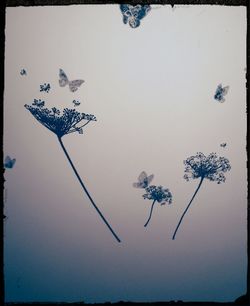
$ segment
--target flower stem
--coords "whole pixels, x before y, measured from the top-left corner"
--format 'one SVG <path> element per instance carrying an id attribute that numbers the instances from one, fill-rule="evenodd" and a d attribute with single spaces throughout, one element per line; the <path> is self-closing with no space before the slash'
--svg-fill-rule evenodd
<path id="1" fill-rule="evenodd" d="M 154 205 L 156 201 L 155 199 L 152 204 L 149 217 L 147 221 L 144 226 L 145 228 L 147 226 L 151 218 L 154 206 Z"/>
<path id="2" fill-rule="evenodd" d="M 182 221 L 190 206 L 198 191 L 199 190 L 204 179 L 204 177 L 201 177 L 200 183 L 199 184 L 194 194 L 185 210 L 181 217 L 179 222 L 175 230 L 174 234 L 172 238 L 172 240 L 174 240 L 179 227 Z"/>
<path id="3" fill-rule="evenodd" d="M 79 175 L 75 167 L 74 166 L 73 162 L 72 162 L 68 153 L 65 148 L 63 143 L 61 137 L 58 137 L 59 142 L 70 164 L 81 185 L 88 197 L 94 207 L 100 216 L 107 226 L 114 236 L 118 242 L 122 242 L 121 241 L 115 233 L 103 215 L 99 209 L 94 202 L 88 191 L 82 181 L 82 180 Z"/>

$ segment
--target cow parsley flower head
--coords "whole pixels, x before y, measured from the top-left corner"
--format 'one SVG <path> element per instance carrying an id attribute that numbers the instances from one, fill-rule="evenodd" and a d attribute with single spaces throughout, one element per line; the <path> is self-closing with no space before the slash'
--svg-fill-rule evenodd
<path id="1" fill-rule="evenodd" d="M 61 111 L 55 107 L 49 109 L 44 107 L 44 101 L 34 99 L 33 105 L 25 105 L 25 107 L 40 123 L 46 127 L 51 131 L 56 134 L 61 147 L 72 168 L 74 173 L 80 184 L 83 190 L 87 196 L 97 212 L 101 218 L 113 235 L 118 242 L 122 242 L 121 241 L 108 222 L 100 210 L 97 206 L 94 201 L 83 182 L 74 165 L 62 141 L 62 136 L 72 133 L 77 132 L 81 134 L 83 133 L 83 127 L 87 125 L 90 121 L 96 121 L 96 117 L 94 115 L 82 113 L 79 112 L 74 109 L 70 109 L 66 108 Z M 85 124 L 80 124 L 83 120 L 87 121 Z"/>
<path id="2" fill-rule="evenodd" d="M 67 134 L 75 132 L 82 133 L 82 127 L 91 121 L 96 121 L 96 117 L 94 115 L 81 113 L 73 109 L 64 108 L 62 112 L 54 106 L 52 109 L 44 108 L 44 101 L 34 99 L 33 105 L 25 105 L 25 108 L 31 112 L 31 113 L 37 120 L 60 138 Z M 81 126 L 80 123 L 84 120 L 88 121 Z"/>
<path id="3" fill-rule="evenodd" d="M 147 199 L 156 201 L 162 205 L 166 203 L 167 201 L 170 205 L 172 202 L 172 195 L 169 189 L 163 188 L 162 186 L 158 186 L 152 185 L 145 188 L 146 193 L 143 196 L 144 199 Z"/>
<path id="4" fill-rule="evenodd" d="M 184 162 L 185 168 L 184 172 L 185 172 L 184 178 L 188 181 L 192 178 L 192 179 L 201 178 L 206 178 L 211 181 L 216 181 L 219 185 L 221 182 L 225 182 L 226 179 L 224 173 L 230 170 L 231 168 L 230 164 L 228 159 L 224 157 L 217 157 L 216 153 L 211 153 L 207 156 L 200 152 L 194 156 L 188 157 Z"/>
<path id="5" fill-rule="evenodd" d="M 172 238 L 174 240 L 179 227 L 182 221 L 190 206 L 201 186 L 205 178 L 211 181 L 215 181 L 218 184 L 225 182 L 226 178 L 224 173 L 230 170 L 231 168 L 230 164 L 228 159 L 224 157 L 217 157 L 217 153 L 211 153 L 207 156 L 200 152 L 199 152 L 194 156 L 188 157 L 184 162 L 185 168 L 184 172 L 185 172 L 184 178 L 188 181 L 192 178 L 193 179 L 200 178 L 200 181 L 189 203 L 183 213 L 176 228 Z"/>
<path id="6" fill-rule="evenodd" d="M 144 226 L 145 227 L 147 226 L 152 216 L 153 209 L 156 202 L 161 203 L 162 206 L 168 202 L 170 205 L 172 202 L 172 195 L 168 188 L 164 188 L 161 186 L 149 185 L 151 186 L 146 187 L 145 189 L 146 193 L 143 196 L 144 199 L 154 200 L 151 206 L 150 213 L 147 221 Z"/>

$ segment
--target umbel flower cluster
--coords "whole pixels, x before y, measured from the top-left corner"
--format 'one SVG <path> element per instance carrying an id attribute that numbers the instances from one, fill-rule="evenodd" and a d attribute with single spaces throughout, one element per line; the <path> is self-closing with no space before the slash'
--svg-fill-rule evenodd
<path id="1" fill-rule="evenodd" d="M 188 181 L 191 179 L 195 179 L 200 178 L 200 181 L 188 205 L 184 211 L 178 223 L 172 238 L 174 240 L 179 227 L 192 202 L 200 188 L 205 178 L 211 181 L 217 182 L 217 184 L 222 184 L 220 183 L 225 182 L 226 178 L 224 173 L 230 170 L 231 168 L 230 164 L 228 159 L 224 157 L 218 157 L 216 153 L 211 153 L 207 156 L 200 152 L 199 152 L 194 156 L 189 157 L 184 161 L 185 169 L 184 179 Z"/>
<path id="2" fill-rule="evenodd" d="M 187 158 L 184 162 L 185 168 L 184 172 L 185 172 L 184 178 L 188 181 L 192 178 L 192 179 L 201 178 L 206 178 L 211 181 L 216 181 L 219 185 L 221 182 L 225 182 L 226 179 L 224 173 L 230 170 L 231 168 L 230 164 L 228 159 L 224 157 L 217 157 L 216 153 L 211 153 L 206 157 L 203 153 L 199 152 L 194 156 Z"/>
<path id="3" fill-rule="evenodd" d="M 132 185 L 136 188 L 146 189 L 145 190 L 146 193 L 141 196 L 145 199 L 152 200 L 153 200 L 153 202 L 151 206 L 149 218 L 148 219 L 144 226 L 145 227 L 147 226 L 152 216 L 153 209 L 156 202 L 161 203 L 162 206 L 168 202 L 170 205 L 172 202 L 172 195 L 169 189 L 165 188 L 161 186 L 149 185 L 150 183 L 153 179 L 154 175 L 152 174 L 148 177 L 145 171 L 144 171 L 139 175 L 138 180 L 138 182 L 137 182 Z"/>
<path id="4" fill-rule="evenodd" d="M 151 186 L 146 187 L 145 189 L 146 193 L 143 196 L 144 199 L 154 200 L 151 206 L 149 218 L 148 219 L 144 226 L 145 227 L 147 226 L 152 216 L 153 209 L 156 202 L 161 203 L 162 206 L 168 202 L 170 205 L 172 202 L 172 195 L 168 188 L 164 188 L 161 186 L 149 185 Z"/>
<path id="5" fill-rule="evenodd" d="M 172 195 L 169 189 L 163 188 L 162 186 L 158 186 L 152 185 L 145 188 L 146 193 L 143 196 L 144 199 L 147 199 L 156 201 L 162 205 L 166 204 L 168 202 L 170 205 L 172 202 Z"/>
<path id="6" fill-rule="evenodd" d="M 103 221 L 109 229 L 117 241 L 121 243 L 121 241 L 114 231 L 97 206 L 88 191 L 76 169 L 62 141 L 62 137 L 65 135 L 76 132 L 83 134 L 83 127 L 87 125 L 90 121 L 96 121 L 96 117 L 94 115 L 82 113 L 79 112 L 74 109 L 65 108 L 61 114 L 60 110 L 55 107 L 51 108 L 53 109 L 44 108 L 45 102 L 41 100 L 34 99 L 33 105 L 25 105 L 25 108 L 43 125 L 51 131 L 56 134 L 57 137 L 62 149 L 72 168 L 75 175 L 88 198 Z M 84 120 L 88 121 L 83 124 L 80 123 Z"/>
<path id="7" fill-rule="evenodd" d="M 83 132 L 82 128 L 91 121 L 96 121 L 96 117 L 94 115 L 82 113 L 79 112 L 74 109 L 65 108 L 61 115 L 61 111 L 55 107 L 51 108 L 53 109 L 44 108 L 44 101 L 34 99 L 33 105 L 25 105 L 26 109 L 30 111 L 31 113 L 37 120 L 60 138 L 69 133 L 77 132 L 82 134 Z M 88 122 L 80 126 L 80 124 L 84 119 Z"/>

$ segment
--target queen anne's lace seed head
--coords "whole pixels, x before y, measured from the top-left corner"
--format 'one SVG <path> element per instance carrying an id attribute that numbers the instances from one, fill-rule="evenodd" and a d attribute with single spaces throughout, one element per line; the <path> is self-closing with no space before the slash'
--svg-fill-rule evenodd
<path id="1" fill-rule="evenodd" d="M 199 152 L 194 156 L 191 156 L 184 161 L 185 168 L 184 172 L 185 172 L 184 178 L 188 181 L 191 179 L 202 178 L 206 178 L 212 181 L 216 181 L 219 185 L 221 182 L 225 182 L 226 178 L 224 173 L 230 170 L 231 168 L 230 164 L 228 159 L 224 157 L 217 157 L 216 153 L 211 153 L 206 157 L 203 153 Z"/>
<path id="2" fill-rule="evenodd" d="M 146 193 L 143 196 L 144 199 L 147 199 L 156 201 L 160 203 L 165 204 L 167 201 L 170 205 L 172 202 L 172 195 L 169 189 L 164 188 L 161 186 L 160 186 L 151 185 L 146 188 L 145 189 Z"/>
<path id="3" fill-rule="evenodd" d="M 96 121 L 96 117 L 94 115 L 82 113 L 79 112 L 74 109 L 70 109 L 66 108 L 62 110 L 62 115 L 60 110 L 54 107 L 50 110 L 47 108 L 43 108 L 44 104 L 44 101 L 34 99 L 33 105 L 25 105 L 25 108 L 29 110 L 34 117 L 42 124 L 59 137 L 61 137 L 67 134 L 75 132 L 82 134 L 82 127 L 79 123 L 84 120 L 91 121 Z"/>

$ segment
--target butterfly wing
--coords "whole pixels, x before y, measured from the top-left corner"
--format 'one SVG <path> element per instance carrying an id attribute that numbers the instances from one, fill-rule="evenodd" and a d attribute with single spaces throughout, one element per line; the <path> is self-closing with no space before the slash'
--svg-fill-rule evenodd
<path id="1" fill-rule="evenodd" d="M 153 179 L 154 177 L 153 173 L 152 175 L 148 176 L 147 179 L 147 184 L 149 185 Z"/>
<path id="2" fill-rule="evenodd" d="M 149 183 L 147 175 L 145 171 L 143 171 L 140 175 L 138 179 L 140 184 L 141 184 L 141 188 L 145 188 L 148 187 Z M 152 179 L 153 178 L 150 178 L 150 182 Z"/>
<path id="3" fill-rule="evenodd" d="M 120 9 L 123 15 L 126 14 L 129 10 L 130 12 L 130 5 L 125 4 L 121 4 L 120 7 Z"/>
<path id="4" fill-rule="evenodd" d="M 228 93 L 229 87 L 230 86 L 226 86 L 222 88 L 222 94 L 225 95 Z"/>
<path id="5" fill-rule="evenodd" d="M 222 86 L 220 83 L 217 87 L 214 97 L 214 99 L 218 100 L 218 102 L 221 98 Z"/>
<path id="6" fill-rule="evenodd" d="M 140 19 L 144 18 L 151 9 L 150 5 L 142 5 L 138 12 L 138 18 Z"/>
<path id="7" fill-rule="evenodd" d="M 69 82 L 69 87 L 71 92 L 75 92 L 84 82 L 84 80 L 74 80 Z"/>
<path id="8" fill-rule="evenodd" d="M 62 69 L 59 69 L 59 85 L 62 87 L 66 86 L 69 82 L 67 77 L 65 73 Z"/>
<path id="9" fill-rule="evenodd" d="M 138 181 L 141 183 L 145 182 L 144 181 L 147 177 L 147 175 L 145 171 L 142 171 L 138 178 Z"/>
<path id="10" fill-rule="evenodd" d="M 11 163 L 11 158 L 8 156 L 7 155 L 5 159 L 4 166 L 5 168 L 9 168 Z"/>
<path id="11" fill-rule="evenodd" d="M 138 188 L 146 188 L 144 187 L 145 183 L 144 181 L 147 179 L 147 175 L 145 171 L 142 171 L 138 178 L 138 182 L 134 183 L 133 182 L 133 187 Z"/>
<path id="12" fill-rule="evenodd" d="M 142 188 L 141 185 L 141 183 L 133 183 L 133 187 L 136 188 Z"/>
<path id="13" fill-rule="evenodd" d="M 128 20 L 129 24 L 132 28 L 136 28 L 139 27 L 140 23 L 140 20 L 139 19 L 132 16 L 133 17 L 129 17 Z"/>
<path id="14" fill-rule="evenodd" d="M 12 159 L 12 165 L 11 167 L 12 169 L 16 161 L 16 159 Z"/>

